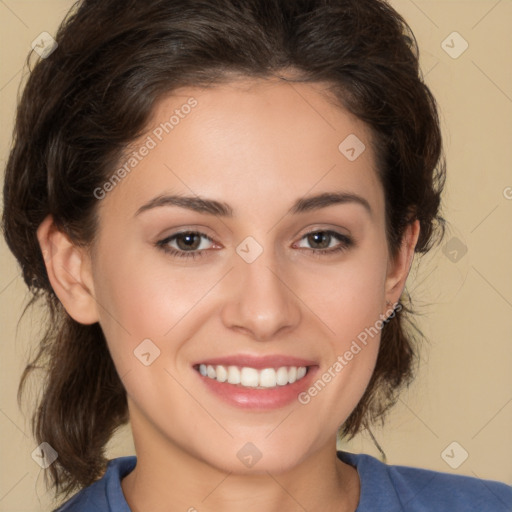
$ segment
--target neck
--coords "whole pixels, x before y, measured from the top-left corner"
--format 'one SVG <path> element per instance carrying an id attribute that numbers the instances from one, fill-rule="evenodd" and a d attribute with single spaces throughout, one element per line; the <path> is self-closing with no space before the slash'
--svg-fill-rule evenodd
<path id="1" fill-rule="evenodd" d="M 211 512 L 220 510 L 227 512 L 243 510 L 247 512 L 293 510 L 352 512 L 356 510 L 360 492 L 360 485 L 357 470 L 337 459 L 335 438 L 320 450 L 304 458 L 300 464 L 289 470 L 277 473 L 261 470 L 257 473 L 232 473 L 215 467 L 172 443 L 147 436 L 140 438 L 134 428 L 134 437 L 137 456 L 137 467 L 122 480 L 122 489 L 132 512 L 167 512 L 171 510 L 194 512 Z"/>

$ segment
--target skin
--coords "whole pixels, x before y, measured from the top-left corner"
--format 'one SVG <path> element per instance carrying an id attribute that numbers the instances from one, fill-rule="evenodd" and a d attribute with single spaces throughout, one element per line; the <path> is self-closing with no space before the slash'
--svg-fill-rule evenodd
<path id="1" fill-rule="evenodd" d="M 96 240 L 90 248 L 78 248 L 47 218 L 37 231 L 52 286 L 71 317 L 84 324 L 100 322 L 118 372 L 127 391 L 130 416 L 138 462 L 135 470 L 122 481 L 122 489 L 132 510 L 262 511 L 292 510 L 355 511 L 359 499 L 360 481 L 356 470 L 336 458 L 336 433 L 362 397 L 375 366 L 380 336 L 376 336 L 306 406 L 297 402 L 273 411 L 253 411 L 228 405 L 206 390 L 191 365 L 197 360 L 233 354 L 284 354 L 318 361 L 320 376 L 347 350 L 357 335 L 391 312 L 385 301 L 398 302 L 405 284 L 419 233 L 418 220 L 407 228 L 398 257 L 391 259 L 385 235 L 384 191 L 377 177 L 369 130 L 363 123 L 329 101 L 321 84 L 290 84 L 275 80 L 238 80 L 209 89 L 189 88 L 177 91 L 157 104 L 147 133 L 132 146 L 136 147 L 192 95 L 199 103 L 98 205 L 100 222 Z M 171 205 L 134 214 L 148 200 L 165 193 L 195 195 L 228 203 L 234 210 L 233 218 L 202 214 Z M 358 203 L 344 203 L 295 215 L 287 213 L 295 200 L 315 193 L 345 191 L 363 196 L 371 206 L 371 215 Z M 184 228 L 199 231 L 214 239 L 201 238 L 202 258 L 188 259 L 171 256 L 154 244 Z M 352 237 L 355 244 L 333 255 L 312 256 L 313 241 L 304 235 L 328 229 Z M 355 134 L 367 148 L 355 161 L 349 161 L 337 148 L 349 134 Z M 253 263 L 246 263 L 235 250 L 248 235 L 254 238 L 264 251 Z M 161 355 L 145 367 L 132 352 L 147 337 L 159 348 Z M 242 464 L 236 454 L 248 441 L 254 444 L 263 456 L 251 469 Z M 334 237 L 320 247 L 340 246 Z M 174 240 L 171 247 L 185 249 Z"/>

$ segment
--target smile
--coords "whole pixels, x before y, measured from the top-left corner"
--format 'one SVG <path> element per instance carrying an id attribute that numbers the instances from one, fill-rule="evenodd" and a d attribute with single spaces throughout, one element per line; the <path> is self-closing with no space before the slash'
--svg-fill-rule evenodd
<path id="1" fill-rule="evenodd" d="M 304 366 L 282 366 L 278 368 L 268 368 L 258 369 L 250 367 L 246 367 L 218 365 L 214 365 L 199 364 L 194 368 L 203 376 L 221 383 L 227 383 L 244 387 L 262 389 L 275 388 L 279 386 L 286 386 L 302 379 L 307 374 L 308 368 Z"/>

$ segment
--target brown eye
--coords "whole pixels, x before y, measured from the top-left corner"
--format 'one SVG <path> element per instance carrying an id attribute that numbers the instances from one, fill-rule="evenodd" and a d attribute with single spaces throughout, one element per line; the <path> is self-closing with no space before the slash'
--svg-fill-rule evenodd
<path id="1" fill-rule="evenodd" d="M 324 231 L 321 231 L 310 234 L 308 234 L 307 237 L 308 242 L 311 244 L 313 249 L 325 249 L 329 247 L 330 241 L 332 237 L 331 235 Z"/>
<path id="2" fill-rule="evenodd" d="M 173 256 L 187 258 L 195 258 L 204 256 L 206 252 L 207 247 L 203 247 L 200 249 L 203 239 L 213 242 L 212 239 L 203 233 L 191 231 L 186 231 L 177 233 L 157 242 L 155 245 L 165 252 Z M 175 248 L 170 244 L 175 243 Z"/>
<path id="3" fill-rule="evenodd" d="M 306 240 L 306 241 L 310 247 L 298 247 L 301 249 L 308 251 L 313 254 L 318 256 L 325 255 L 331 255 L 346 250 L 353 245 L 352 239 L 346 236 L 331 230 L 321 230 L 317 231 L 311 232 L 303 236 L 301 240 Z M 339 243 L 336 245 L 336 240 Z"/>
<path id="4" fill-rule="evenodd" d="M 182 250 L 197 250 L 201 243 L 201 239 L 198 233 L 194 233 L 182 233 L 174 237 L 176 241 L 178 248 Z"/>

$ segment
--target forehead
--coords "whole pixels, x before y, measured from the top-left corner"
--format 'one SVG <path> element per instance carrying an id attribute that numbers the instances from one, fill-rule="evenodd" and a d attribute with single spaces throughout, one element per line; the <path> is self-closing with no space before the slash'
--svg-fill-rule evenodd
<path id="1" fill-rule="evenodd" d="M 207 88 L 188 87 L 176 90 L 157 103 L 144 134 L 131 145 L 119 167 L 124 166 L 128 173 L 106 198 L 118 208 L 130 208 L 134 211 L 154 195 L 165 193 L 179 193 L 219 199 L 233 205 L 235 216 L 244 209 L 291 205 L 297 198 L 308 194 L 334 190 L 363 194 L 378 210 L 383 208 L 382 190 L 377 176 L 369 128 L 361 121 L 331 101 L 326 84 L 316 83 L 310 84 L 272 80 L 241 79 Z"/>

